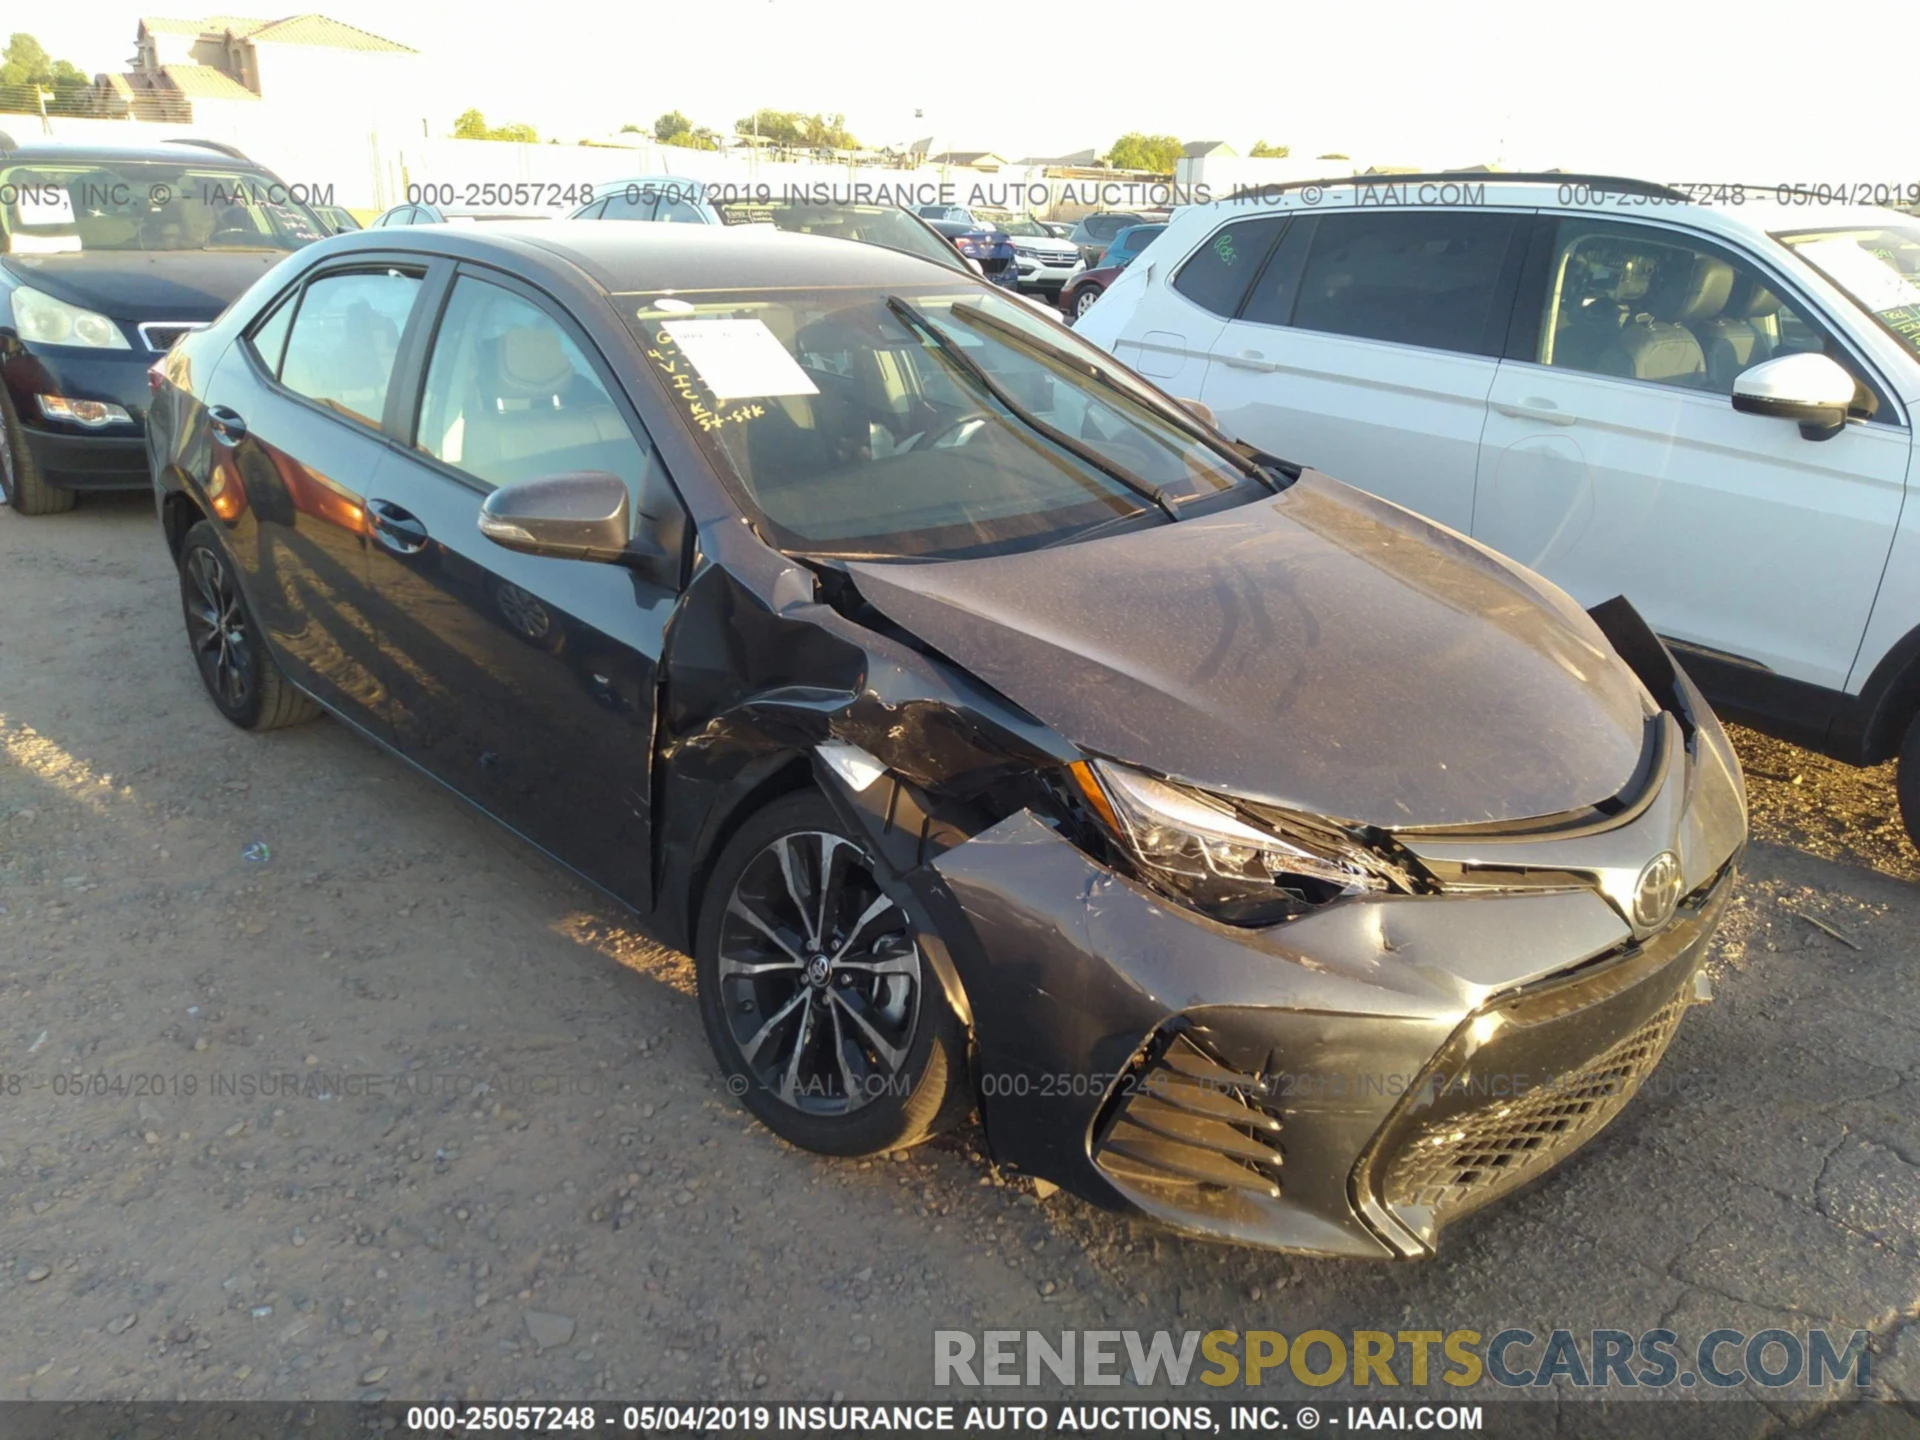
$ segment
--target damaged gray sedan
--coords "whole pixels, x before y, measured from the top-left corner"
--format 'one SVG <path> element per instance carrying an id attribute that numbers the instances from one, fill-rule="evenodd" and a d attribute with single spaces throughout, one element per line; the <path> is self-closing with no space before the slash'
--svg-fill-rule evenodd
<path id="1" fill-rule="evenodd" d="M 1454 533 L 1229 437 L 1026 306 L 919 259 L 815 237 L 657 227 L 500 227 L 341 235 L 306 249 L 162 362 L 148 429 L 156 488 L 194 656 L 213 704 L 242 729 L 268 729 L 330 709 L 642 913 L 659 936 L 694 953 L 702 1016 L 730 1088 L 779 1136 L 832 1155 L 903 1148 L 977 1112 L 999 1163 L 1192 1232 L 1304 1252 L 1378 1258 L 1429 1255 L 1446 1225 L 1550 1169 L 1608 1124 L 1652 1072 L 1705 984 L 1700 968 L 1745 843 L 1744 793 L 1727 739 L 1685 675 L 1624 600 L 1583 613 L 1555 588 Z"/>

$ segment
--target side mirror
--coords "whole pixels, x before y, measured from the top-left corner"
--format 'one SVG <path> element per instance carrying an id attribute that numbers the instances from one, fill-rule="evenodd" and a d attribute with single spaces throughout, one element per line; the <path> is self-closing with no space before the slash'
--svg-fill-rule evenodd
<path id="1" fill-rule="evenodd" d="M 1796 421 L 1807 439 L 1824 440 L 1842 432 L 1857 390 L 1853 376 L 1829 356 L 1811 352 L 1780 357 L 1754 366 L 1736 376 L 1731 399 L 1735 411 Z"/>
<path id="2" fill-rule="evenodd" d="M 1180 406 L 1211 428 L 1218 428 L 1217 418 L 1211 407 L 1199 400 L 1188 398 L 1179 398 L 1177 402 Z"/>
<path id="3" fill-rule="evenodd" d="M 491 493 L 482 506 L 477 522 L 481 533 L 496 544 L 521 553 L 565 559 L 614 562 L 627 558 L 633 534 L 628 488 L 621 478 L 603 471 L 573 471 L 503 486 Z"/>

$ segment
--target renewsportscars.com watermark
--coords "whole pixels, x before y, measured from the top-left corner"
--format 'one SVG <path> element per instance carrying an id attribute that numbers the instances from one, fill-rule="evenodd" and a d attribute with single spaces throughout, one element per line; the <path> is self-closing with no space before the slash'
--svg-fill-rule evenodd
<path id="1" fill-rule="evenodd" d="M 966 1387 L 1163 1385 L 1254 1386 L 1270 1375 L 1324 1388 L 1347 1380 L 1355 1388 L 1442 1385 L 1465 1388 L 1487 1381 L 1511 1389 L 1567 1385 L 1577 1388 L 1730 1388 L 1750 1382 L 1768 1388 L 1846 1384 L 1862 1392 L 1871 1385 L 1869 1333 L 1857 1329 L 1840 1338 L 1826 1329 L 1743 1331 L 1716 1328 L 1689 1346 L 1672 1330 L 1555 1329 L 1545 1335 L 1511 1327 L 1486 1338 L 1474 1330 L 1307 1330 L 1291 1335 L 1276 1330 L 1128 1331 L 934 1331 L 934 1384 Z"/>

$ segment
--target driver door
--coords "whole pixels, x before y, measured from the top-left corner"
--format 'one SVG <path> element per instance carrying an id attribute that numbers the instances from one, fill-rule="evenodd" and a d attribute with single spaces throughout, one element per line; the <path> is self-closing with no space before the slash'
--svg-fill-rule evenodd
<path id="1" fill-rule="evenodd" d="M 446 292 L 419 386 L 411 453 L 393 456 L 368 500 L 372 586 L 379 598 L 379 641 L 390 681 L 392 725 L 402 752 L 476 804 L 623 899 L 643 909 L 650 903 L 649 827 L 656 671 L 677 590 L 620 566 L 520 554 L 491 543 L 476 528 L 481 504 L 499 486 L 567 471 L 599 470 L 626 480 L 640 524 L 676 542 L 685 522 L 654 448 L 590 341 L 539 293 L 495 273 L 461 269 Z"/>

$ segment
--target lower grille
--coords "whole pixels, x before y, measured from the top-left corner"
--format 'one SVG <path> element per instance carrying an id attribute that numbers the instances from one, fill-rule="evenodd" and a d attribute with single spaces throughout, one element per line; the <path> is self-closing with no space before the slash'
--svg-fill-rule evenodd
<path id="1" fill-rule="evenodd" d="M 1544 1081 L 1525 1095 L 1426 1126 L 1407 1141 L 1381 1176 L 1381 1197 L 1400 1214 L 1425 1212 L 1436 1227 L 1514 1190 L 1549 1169 L 1596 1134 L 1623 1108 L 1665 1053 L 1691 1000 L 1690 991 L 1669 1001 L 1637 1029 L 1592 1060 Z"/>
<path id="2" fill-rule="evenodd" d="M 1463 1021 L 1429 1062 L 1363 1152 L 1350 1178 L 1350 1196 L 1357 1211 L 1381 1238 L 1406 1254 L 1430 1252 L 1444 1225 L 1511 1192 L 1562 1162 L 1616 1117 L 1660 1063 L 1695 996 L 1695 977 L 1732 889 L 1731 865 L 1683 902 L 1668 928 L 1639 945 L 1504 995 Z"/>
<path id="3" fill-rule="evenodd" d="M 1280 1195 L 1280 1119 L 1267 1103 L 1268 1086 L 1261 1077 L 1240 1073 L 1221 1064 L 1181 1023 L 1157 1031 L 1118 1082 L 1095 1126 L 1094 1163 L 1121 1186 L 1227 1191 L 1276 1200 Z"/>

